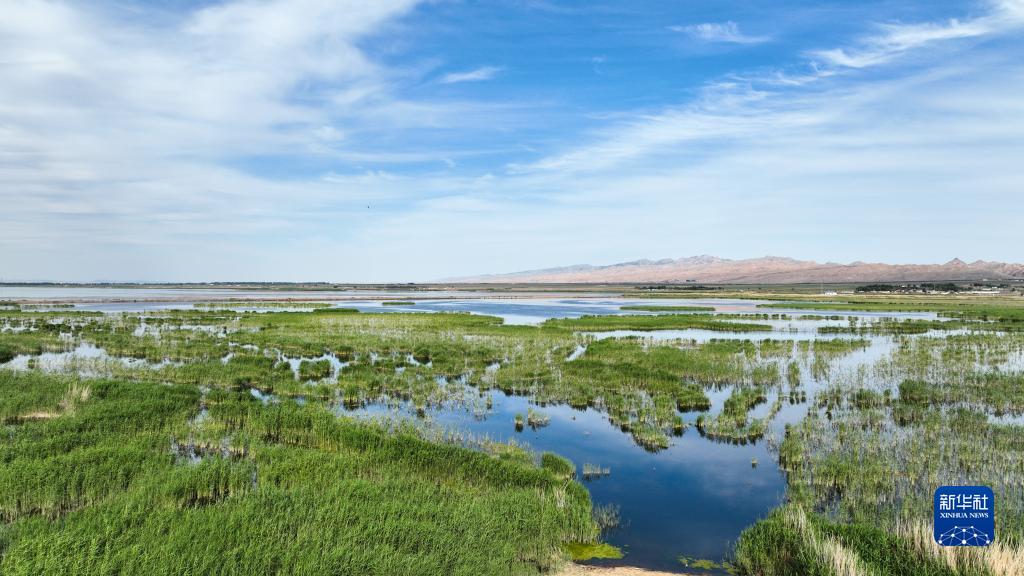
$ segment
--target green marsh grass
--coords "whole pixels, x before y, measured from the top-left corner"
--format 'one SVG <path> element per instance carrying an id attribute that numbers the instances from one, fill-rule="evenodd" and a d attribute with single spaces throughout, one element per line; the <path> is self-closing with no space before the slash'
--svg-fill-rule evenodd
<path id="1" fill-rule="evenodd" d="M 320 360 L 302 360 L 299 366 L 299 379 L 305 381 L 317 381 L 325 379 L 332 376 L 333 368 L 329 360 L 324 359 Z"/>
<path id="2" fill-rule="evenodd" d="M 68 378 L 0 372 L 4 419 L 35 411 L 61 412 L 57 417 L 17 423 L 0 449 L 0 504 L 4 548 L 0 569 L 5 574 L 215 573 L 219 574 L 357 572 L 363 574 L 534 574 L 562 563 L 565 542 L 593 542 L 598 533 L 586 491 L 553 466 L 537 467 L 528 459 L 508 458 L 424 439 L 410 429 L 386 431 L 376 425 L 336 417 L 322 407 L 285 402 L 267 407 L 241 392 L 210 390 L 205 399 L 210 414 L 197 428 L 188 424 L 200 405 L 200 391 L 194 387 L 140 382 L 90 381 L 90 393 L 75 392 L 77 409 L 60 409 L 70 387 Z M 171 458 L 171 439 L 205 447 L 193 464 Z"/>
<path id="3" fill-rule="evenodd" d="M 584 316 L 573 319 L 555 319 L 544 322 L 543 327 L 593 332 L 623 330 L 648 331 L 657 330 L 699 329 L 718 331 L 741 332 L 749 332 L 770 331 L 772 326 L 761 324 L 733 322 L 722 320 L 717 315 L 703 314 L 665 314 L 661 315 L 614 315 Z"/>
<path id="4" fill-rule="evenodd" d="M 581 556 L 606 553 L 587 493 L 575 480 L 575 465 L 555 455 L 530 456 L 518 447 L 436 437 L 419 429 L 339 418 L 339 407 L 408 402 L 422 413 L 459 402 L 486 416 L 491 388 L 527 397 L 533 405 L 561 404 L 598 410 L 647 450 L 661 450 L 686 429 L 681 413 L 709 410 L 708 389 L 733 388 L 720 413 L 697 416 L 699 432 L 719 441 L 742 443 L 764 437 L 787 475 L 787 505 L 750 528 L 737 543 L 734 568 L 744 574 L 830 574 L 839 569 L 868 574 L 1014 574 L 998 566 L 1019 566 L 1024 535 L 1023 446 L 1024 341 L 1013 305 L 913 301 L 952 320 L 852 322 L 840 328 L 851 337 L 825 340 L 657 340 L 650 338 L 596 338 L 585 333 L 612 330 L 711 329 L 746 331 L 770 328 L 737 320 L 775 319 L 768 315 L 607 316 L 545 322 L 542 326 L 505 326 L 499 318 L 461 314 L 362 313 L 345 309 L 248 313 L 211 309 L 106 316 L 75 311 L 0 311 L 0 339 L 0 355 L 69 351 L 85 341 L 106 350 L 109 360 L 68 363 L 66 374 L 16 373 L 0 367 L 0 415 L 8 442 L 0 444 L 0 572 L 5 574 L 142 572 L 197 573 L 307 572 L 316 568 L 305 549 L 332 550 L 320 562 L 330 570 L 375 573 L 532 574 L 555 568 L 574 548 Z M 923 545 L 920 527 L 929 517 L 933 487 L 964 480 L 992 485 L 1000 496 L 999 551 L 950 559 Z M 806 404 L 807 414 L 776 437 L 769 424 L 785 402 Z M 843 369 L 840 360 L 881 340 L 892 344 L 857 370 Z M 347 363 L 333 382 L 328 361 L 301 363 L 298 380 L 282 358 L 320 358 L 326 352 Z M 533 407 L 520 415 L 523 426 L 542 421 Z M 253 388 L 276 397 L 265 405 L 248 393 Z M 594 465 L 583 464 L 581 479 L 593 479 Z M 587 352 L 569 363 L 565 360 L 582 344 Z M 365 550 L 350 546 L 356 540 L 378 543 Z M 940 325 L 957 333 L 927 332 Z M 481 532 L 464 537 L 465 525 Z M 152 556 L 128 553 L 144 547 Z"/>
<path id="5" fill-rule="evenodd" d="M 705 306 L 684 306 L 662 305 L 626 305 L 619 308 L 623 311 L 638 311 L 661 312 L 714 312 L 716 308 Z"/>
<path id="6" fill-rule="evenodd" d="M 208 302 L 196 302 L 193 306 L 198 309 L 209 309 L 216 310 L 238 308 L 265 309 L 278 309 L 282 308 L 301 309 L 317 309 L 329 305 L 324 302 L 296 301 L 243 300 L 219 300 Z"/>

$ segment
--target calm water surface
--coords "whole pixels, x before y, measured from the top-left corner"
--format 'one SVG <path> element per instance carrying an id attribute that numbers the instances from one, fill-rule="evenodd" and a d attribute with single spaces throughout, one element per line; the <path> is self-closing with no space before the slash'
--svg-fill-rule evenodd
<path id="1" fill-rule="evenodd" d="M 575 462 L 580 477 L 585 463 L 610 469 L 609 475 L 585 482 L 595 505 L 613 504 L 619 507 L 623 524 L 606 535 L 605 541 L 622 548 L 626 556 L 620 561 L 595 561 L 591 564 L 623 565 L 682 572 L 679 556 L 722 560 L 741 531 L 780 503 L 785 493 L 785 480 L 763 442 L 741 446 L 711 442 L 692 428 L 673 438 L 670 448 L 652 454 L 636 444 L 631 435 L 611 425 L 603 414 L 593 409 L 579 410 L 562 405 L 538 407 L 522 397 L 508 396 L 500 391 L 488 391 L 494 408 L 482 421 L 468 409 L 452 408 L 428 411 L 427 417 L 435 424 L 500 441 L 516 441 L 538 452 L 553 451 Z M 515 430 L 514 417 L 532 408 L 541 410 L 552 419 L 544 428 Z M 343 413 L 370 416 L 390 415 L 394 409 L 379 405 Z M 402 412 L 412 418 L 412 406 L 403 406 Z M 752 468 L 752 458 L 759 462 Z"/>

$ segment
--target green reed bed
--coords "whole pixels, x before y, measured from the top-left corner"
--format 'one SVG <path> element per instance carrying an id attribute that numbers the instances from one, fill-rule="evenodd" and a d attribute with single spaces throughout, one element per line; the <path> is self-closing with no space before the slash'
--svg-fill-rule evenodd
<path id="1" fill-rule="evenodd" d="M 243 300 L 242 300 L 220 300 L 208 302 L 196 302 L 193 306 L 200 309 L 231 309 L 235 308 L 258 309 L 277 309 L 281 308 L 304 309 L 315 309 L 322 308 L 328 305 L 324 302 L 294 301 Z"/>
<path id="2" fill-rule="evenodd" d="M 782 441 L 772 440 L 788 479 L 788 500 L 792 503 L 747 530 L 737 543 L 735 565 L 744 574 L 830 574 L 838 571 L 853 574 L 926 574 L 1015 575 L 1024 563 L 1024 429 L 1016 420 L 1000 421 L 1000 416 L 1022 414 L 1021 352 L 1024 339 L 1014 333 L 972 332 L 945 336 L 896 336 L 892 354 L 879 359 L 870 369 L 846 373 L 829 373 L 829 381 L 804 419 L 787 427 Z M 991 486 L 997 495 L 997 544 L 984 550 L 942 549 L 933 543 L 930 532 L 934 489 L 946 485 L 978 484 Z"/>
<path id="3" fill-rule="evenodd" d="M 622 311 L 637 311 L 660 312 L 714 312 L 716 308 L 708 306 L 684 306 L 662 305 L 626 305 L 619 308 Z"/>
<path id="4" fill-rule="evenodd" d="M 852 320 L 848 326 L 822 326 L 817 329 L 819 334 L 843 334 L 866 335 L 901 334 L 924 334 L 934 330 L 954 330 L 964 328 L 963 324 L 957 322 L 938 320 L 903 319 L 883 318 L 872 321 L 857 322 L 852 316 Z"/>
<path id="5" fill-rule="evenodd" d="M 845 298 L 841 301 L 834 300 L 768 303 L 758 305 L 759 308 L 807 309 L 814 310 L 896 312 L 933 312 L 943 317 L 967 320 L 1002 323 L 1008 327 L 1024 324 L 1024 299 L 1011 297 L 991 298 L 961 297 L 918 297 L 914 298 L 886 297 L 862 297 L 860 298 Z"/>
<path id="6" fill-rule="evenodd" d="M 0 364 L 9 361 L 19 354 L 37 355 L 46 352 L 62 352 L 69 348 L 69 343 L 61 339 L 59 331 L 46 330 L 44 331 L 37 331 L 13 333 L 0 333 Z"/>
<path id="7" fill-rule="evenodd" d="M 304 360 L 299 364 L 298 375 L 299 379 L 303 381 L 317 381 L 325 379 L 331 376 L 333 372 L 332 364 L 327 359 L 321 360 Z"/>
<path id="8" fill-rule="evenodd" d="M 80 384 L 76 379 L 0 371 L 0 411 L 7 422 L 34 411 L 51 415 L 14 424 L 0 448 L 0 572 L 6 574 L 215 573 L 506 574 L 535 574 L 563 563 L 565 542 L 593 543 L 597 533 L 586 491 L 547 458 L 541 468 L 527 455 L 508 457 L 428 441 L 409 429 L 391 430 L 334 416 L 322 407 L 284 402 L 266 406 L 244 393 L 142 382 L 88 381 L 89 394 L 78 393 L 73 406 L 66 402 L 69 389 Z M 203 421 L 193 421 L 202 398 L 210 413 Z"/>
<path id="9" fill-rule="evenodd" d="M 546 328 L 596 332 L 600 331 L 633 330 L 640 331 L 696 329 L 736 332 L 750 332 L 771 331 L 771 325 L 725 321 L 714 315 L 702 314 L 664 314 L 662 315 L 613 315 L 585 316 L 574 319 L 554 319 L 544 322 L 543 326 Z"/>
<path id="10" fill-rule="evenodd" d="M 751 418 L 748 413 L 758 406 L 767 402 L 767 391 L 761 387 L 736 387 L 724 403 L 720 413 L 714 416 L 700 415 L 696 421 L 696 426 L 702 435 L 717 440 L 739 443 L 744 443 L 756 440 L 764 436 L 770 421 L 781 408 L 783 402 L 781 394 L 776 397 L 765 416 L 758 418 Z"/>
<path id="11" fill-rule="evenodd" d="M 1024 334 L 989 329 L 923 336 L 907 331 L 807 342 L 781 339 L 692 341 L 594 337 L 585 333 L 609 330 L 700 329 L 767 330 L 771 327 L 700 313 L 653 316 L 606 316 L 548 322 L 541 326 L 505 326 L 499 318 L 461 314 L 360 313 L 349 310 L 240 312 L 201 310 L 103 316 L 48 312 L 4 312 L 0 324 L 26 328 L 0 332 L 0 349 L 22 354 L 70 350 L 85 342 L 101 347 L 110 358 L 67 363 L 68 375 L 0 371 L 0 415 L 11 442 L 0 446 L 1 573 L 209 572 L 315 572 L 308 549 L 332 551 L 318 560 L 328 571 L 370 573 L 533 574 L 555 567 L 572 550 L 596 551 L 597 529 L 585 491 L 554 455 L 535 458 L 518 448 L 481 443 L 472 450 L 413 428 L 352 421 L 337 414 L 373 402 L 410 406 L 417 414 L 456 403 L 486 417 L 490 389 L 527 396 L 535 406 L 558 403 L 599 410 L 644 448 L 660 451 L 687 428 L 680 413 L 710 409 L 707 388 L 734 387 L 719 415 L 698 418 L 700 432 L 721 441 L 744 442 L 765 436 L 788 475 L 788 506 L 751 528 L 737 545 L 736 570 L 750 574 L 826 573 L 837 561 L 852 562 L 862 574 L 887 574 L 893 557 L 907 564 L 904 573 L 930 574 L 937 563 L 920 536 L 936 483 L 989 483 L 1000 494 L 999 533 L 1012 558 L 1021 539 L 1023 429 L 997 418 L 1021 414 Z M 808 414 L 777 439 L 768 425 L 786 400 L 802 403 L 809 398 Z M 938 562 L 958 574 L 997 574 L 987 556 Z M 838 360 L 882 342 L 884 352 L 870 366 L 842 370 Z M 1011 323 L 1013 312 L 975 310 L 967 323 Z M 522 426 L 544 422 L 543 412 L 533 407 L 522 414 Z M 334 376 L 325 353 L 347 364 Z M 297 377 L 286 360 L 303 359 Z M 104 375 L 104 379 L 80 380 L 75 374 Z M 579 345 L 587 351 L 567 362 Z M 351 543 L 375 542 L 368 550 Z"/>
<path id="12" fill-rule="evenodd" d="M 792 343 L 718 341 L 698 347 L 624 339 L 591 342 L 585 355 L 572 362 L 565 361 L 582 340 L 571 331 L 557 327 L 502 326 L 500 319 L 464 314 L 363 314 L 331 310 L 310 312 L 231 313 L 198 311 L 98 318 L 79 328 L 74 338 L 95 343 L 114 357 L 143 359 L 150 363 L 148 368 L 112 362 L 90 366 L 90 372 L 128 380 L 154 378 L 182 384 L 258 390 L 280 396 L 307 396 L 327 400 L 334 398 L 349 408 L 393 397 L 410 401 L 421 411 L 459 397 L 460 387 L 438 385 L 439 378 L 481 388 L 499 388 L 508 393 L 532 396 L 538 402 L 563 402 L 578 407 L 594 407 L 608 411 L 613 422 L 645 445 L 661 449 L 667 445 L 669 436 L 684 431 L 677 411 L 705 410 L 709 405 L 702 386 L 727 382 L 775 383 L 780 378 L 776 360 L 792 350 Z M 310 386 L 307 381 L 322 381 L 332 375 L 328 361 L 301 361 L 297 379 L 283 358 L 313 358 L 329 353 L 348 363 L 338 374 L 337 381 Z"/>

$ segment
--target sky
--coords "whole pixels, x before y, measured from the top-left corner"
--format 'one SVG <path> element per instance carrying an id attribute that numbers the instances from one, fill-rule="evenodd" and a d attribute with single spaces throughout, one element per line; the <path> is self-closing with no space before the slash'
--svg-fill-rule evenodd
<path id="1" fill-rule="evenodd" d="M 280 281 L 405 282 L 586 263 L 597 264 L 709 254 L 730 258 L 777 256 L 844 262 L 934 263 L 955 258 L 1024 262 L 1024 0 L 695 1 L 441 0 L 89 0 L 0 0 L 0 281 Z"/>

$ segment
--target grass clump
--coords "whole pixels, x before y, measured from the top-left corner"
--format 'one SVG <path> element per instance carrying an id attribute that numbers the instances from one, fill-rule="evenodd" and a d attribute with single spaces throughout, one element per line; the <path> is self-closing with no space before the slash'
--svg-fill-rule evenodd
<path id="1" fill-rule="evenodd" d="M 15 350 L 11 346 L 4 344 L 0 343 L 0 364 L 3 364 L 15 358 L 17 354 Z"/>
<path id="2" fill-rule="evenodd" d="M 571 461 L 559 455 L 549 452 L 544 452 L 541 457 L 541 464 L 542 468 L 549 471 L 558 477 L 565 478 L 574 478 L 576 473 L 576 467 Z"/>
<path id="3" fill-rule="evenodd" d="M 739 573 L 778 576 L 794 574 L 821 576 L 843 575 L 944 576 L 966 575 L 977 576 L 1001 573 L 988 570 L 984 560 L 970 558 L 971 553 L 963 549 L 940 551 L 928 534 L 923 546 L 907 535 L 866 524 L 843 524 L 832 522 L 820 515 L 807 512 L 798 506 L 788 505 L 774 511 L 765 519 L 744 531 L 736 545 L 734 567 Z M 984 557 L 984 551 L 975 556 Z"/>
<path id="4" fill-rule="evenodd" d="M 528 408 L 527 417 L 527 424 L 532 428 L 536 430 L 537 429 L 545 427 L 550 423 L 550 416 L 542 411 L 536 409 L 532 408 Z"/>
<path id="5" fill-rule="evenodd" d="M 299 365 L 299 378 L 304 381 L 317 381 L 329 378 L 332 374 L 333 369 L 330 361 L 326 359 L 318 360 L 303 360 Z"/>
<path id="6" fill-rule="evenodd" d="M 587 481 L 602 478 L 611 474 L 611 468 L 591 463 L 583 463 L 583 479 Z"/>
<path id="7" fill-rule="evenodd" d="M 744 443 L 761 438 L 766 432 L 768 423 L 774 415 L 781 408 L 782 402 L 781 396 L 776 399 L 767 416 L 759 418 L 749 418 L 748 413 L 757 406 L 767 401 L 765 390 L 761 387 L 737 387 L 724 403 L 722 411 L 718 415 L 711 417 L 700 415 L 696 422 L 696 426 L 702 435 L 714 439 L 740 443 Z"/>

